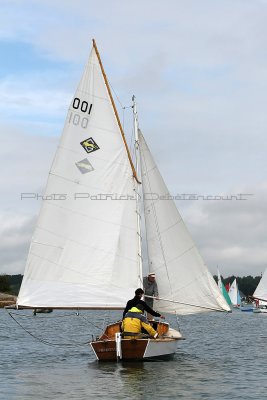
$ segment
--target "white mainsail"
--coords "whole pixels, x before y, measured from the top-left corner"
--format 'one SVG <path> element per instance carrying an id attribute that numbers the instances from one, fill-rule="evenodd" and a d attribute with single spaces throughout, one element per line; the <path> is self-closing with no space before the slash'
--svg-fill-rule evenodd
<path id="1" fill-rule="evenodd" d="M 171 300 L 172 301 L 154 300 L 154 308 L 163 313 L 176 313 L 182 315 L 214 310 L 219 311 L 230 311 L 229 307 L 219 290 L 212 276 L 205 265 L 168 191 L 141 132 L 139 131 L 141 158 L 143 194 L 149 264 L 149 270 L 155 272 L 159 291 L 159 298 Z"/>
<path id="2" fill-rule="evenodd" d="M 241 300 L 238 287 L 237 281 L 235 278 L 231 285 L 228 293 L 231 301 L 234 306 L 240 306 L 241 302 Z"/>
<path id="3" fill-rule="evenodd" d="M 35 232 L 31 244 L 23 280 L 17 303 L 20 307 L 81 308 L 123 308 L 135 289 L 141 285 L 141 279 L 139 271 L 135 184 L 132 171 L 100 66 L 95 49 L 93 48 L 81 80 L 68 112 L 63 132 L 49 176 L 45 194 L 47 199 L 43 201 Z"/>
<path id="4" fill-rule="evenodd" d="M 266 269 L 253 295 L 253 297 L 263 301 L 266 302 L 267 302 L 267 269 Z"/>

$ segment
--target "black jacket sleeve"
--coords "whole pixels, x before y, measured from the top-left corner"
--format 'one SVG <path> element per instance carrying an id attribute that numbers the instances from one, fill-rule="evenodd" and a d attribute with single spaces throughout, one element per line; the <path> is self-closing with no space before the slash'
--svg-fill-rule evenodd
<path id="1" fill-rule="evenodd" d="M 160 315 L 162 314 L 158 313 L 148 306 L 144 301 L 140 301 L 140 304 L 141 302 L 144 306 L 145 311 L 146 311 L 150 314 L 156 317 L 160 317 Z"/>
<path id="2" fill-rule="evenodd" d="M 123 312 L 123 318 L 124 318 L 126 314 L 131 308 L 135 306 L 139 303 L 143 304 L 144 308 L 145 311 L 152 315 L 156 317 L 160 317 L 161 314 L 156 312 L 145 303 L 146 302 L 142 300 L 137 298 L 133 298 L 127 302 L 126 306 Z"/>

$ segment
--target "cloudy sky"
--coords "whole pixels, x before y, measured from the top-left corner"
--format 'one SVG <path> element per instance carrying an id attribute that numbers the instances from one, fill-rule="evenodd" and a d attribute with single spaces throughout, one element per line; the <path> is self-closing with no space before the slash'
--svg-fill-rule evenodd
<path id="1" fill-rule="evenodd" d="M 266 158 L 267 140 L 267 0 L 137 0 L 133 1 L 117 0 L 0 0 L 0 45 L 1 53 L 0 76 L 1 191 L 0 232 L 0 246 L 1 252 L 0 273 L 23 273 L 31 236 L 41 203 L 36 200 L 20 200 L 21 192 L 42 193 L 62 129 L 68 106 L 78 82 L 91 47 L 91 38 L 96 39 L 108 77 L 123 106 L 130 106 L 132 93 L 137 96 L 140 126 L 172 195 L 194 194 L 201 197 L 197 200 L 178 200 L 177 205 L 204 259 L 213 274 L 218 266 L 224 277 L 231 275 L 259 275 L 267 266 L 267 166 Z M 216 196 L 217 200 L 206 200 L 206 196 Z M 125 121 L 131 116 L 126 108 Z M 223 196 L 231 200 L 219 200 Z"/>

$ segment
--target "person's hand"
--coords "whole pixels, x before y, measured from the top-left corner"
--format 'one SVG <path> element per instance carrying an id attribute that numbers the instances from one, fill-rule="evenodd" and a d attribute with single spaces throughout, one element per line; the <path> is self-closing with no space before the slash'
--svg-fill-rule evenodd
<path id="1" fill-rule="evenodd" d="M 159 300 L 159 297 L 157 296 L 156 295 L 155 300 Z"/>

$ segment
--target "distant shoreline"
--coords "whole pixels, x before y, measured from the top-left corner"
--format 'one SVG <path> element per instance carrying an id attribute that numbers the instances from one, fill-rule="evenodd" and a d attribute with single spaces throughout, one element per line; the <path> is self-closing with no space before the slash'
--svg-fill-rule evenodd
<path id="1" fill-rule="evenodd" d="M 16 304 L 17 296 L 12 295 L 5 293 L 0 293 L 0 308 L 5 308 L 3 307 L 8 306 Z"/>

